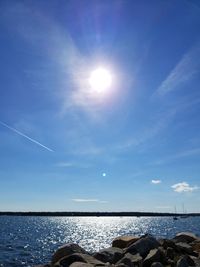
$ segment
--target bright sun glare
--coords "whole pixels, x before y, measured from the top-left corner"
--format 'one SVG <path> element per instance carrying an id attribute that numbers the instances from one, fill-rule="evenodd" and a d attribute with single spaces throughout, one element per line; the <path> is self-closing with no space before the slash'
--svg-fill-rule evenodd
<path id="1" fill-rule="evenodd" d="M 112 77 L 110 73 L 107 69 L 100 67 L 91 72 L 89 79 L 89 83 L 91 87 L 91 89 L 99 93 L 103 93 L 107 91 L 110 87 L 112 83 Z"/>

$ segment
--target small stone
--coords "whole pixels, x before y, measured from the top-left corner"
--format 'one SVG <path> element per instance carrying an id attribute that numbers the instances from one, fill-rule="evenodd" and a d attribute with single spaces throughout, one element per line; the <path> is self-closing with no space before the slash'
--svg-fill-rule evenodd
<path id="1" fill-rule="evenodd" d="M 184 267 L 195 266 L 195 263 L 193 259 L 187 255 L 182 256 L 180 259 L 179 259 L 177 263 L 177 267 Z"/>

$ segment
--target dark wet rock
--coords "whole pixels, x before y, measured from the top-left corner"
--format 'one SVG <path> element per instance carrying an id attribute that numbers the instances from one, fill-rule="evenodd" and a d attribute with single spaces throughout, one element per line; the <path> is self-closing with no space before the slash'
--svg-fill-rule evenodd
<path id="1" fill-rule="evenodd" d="M 200 253 L 200 240 L 196 240 L 191 243 L 189 244 L 192 246 L 192 250 L 198 253 L 199 255 Z"/>
<path id="2" fill-rule="evenodd" d="M 99 260 L 106 263 L 106 262 L 115 263 L 120 260 L 123 256 L 124 253 L 122 249 L 115 247 L 111 247 L 106 249 L 101 250 L 98 252 L 93 254 L 92 256 L 98 260 Z"/>
<path id="3" fill-rule="evenodd" d="M 150 250 L 155 249 L 153 248 L 157 248 L 161 245 L 160 244 L 153 236 L 147 236 L 143 237 L 128 247 L 126 250 L 127 254 L 129 251 L 129 253 L 134 254 L 138 253 L 144 258 L 146 257 Z"/>
<path id="4" fill-rule="evenodd" d="M 154 249 L 150 250 L 150 251 L 146 257 L 143 262 L 143 266 L 146 267 L 151 266 L 152 263 L 156 262 L 160 262 L 161 260 L 161 253 L 159 249 Z"/>
<path id="5" fill-rule="evenodd" d="M 198 239 L 197 236 L 192 233 L 188 232 L 182 232 L 180 233 L 179 233 L 175 236 L 174 241 L 177 242 L 189 243 L 194 241 Z"/>
<path id="6" fill-rule="evenodd" d="M 152 263 L 151 267 L 163 267 L 163 264 L 159 262 L 156 262 Z"/>
<path id="7" fill-rule="evenodd" d="M 122 249 L 127 247 L 129 246 L 138 240 L 139 240 L 139 237 L 137 236 L 121 236 L 116 238 L 115 238 L 112 243 L 112 247 L 115 247 L 122 248 Z"/>
<path id="8" fill-rule="evenodd" d="M 194 261 L 190 256 L 186 255 L 183 256 L 179 259 L 177 263 L 177 267 L 184 267 L 195 266 L 195 262 Z"/>
<path id="9" fill-rule="evenodd" d="M 142 266 L 142 262 L 143 260 L 141 256 L 140 257 L 139 253 L 133 255 L 129 253 L 126 253 L 123 258 L 119 261 L 117 262 L 117 266 L 121 264 L 124 264 L 128 266 L 140 266 L 138 267 Z"/>
<path id="10" fill-rule="evenodd" d="M 74 253 L 74 254 L 65 257 L 60 260 L 59 263 L 61 267 L 67 267 L 71 265 L 71 264 L 75 262 L 80 262 L 87 263 L 97 266 L 95 265 L 102 266 L 106 264 L 102 262 L 87 254 Z"/>
<path id="11" fill-rule="evenodd" d="M 191 247 L 189 244 L 181 242 L 178 243 L 176 243 L 176 246 L 180 252 L 187 253 L 193 253 L 192 245 Z"/>
<path id="12" fill-rule="evenodd" d="M 93 265 L 91 264 L 80 262 L 75 262 L 71 264 L 70 267 L 93 267 Z"/>
<path id="13" fill-rule="evenodd" d="M 168 249 L 166 248 L 170 247 L 174 249 L 176 248 L 176 244 L 174 240 L 166 239 L 163 239 L 159 240 L 159 242 L 164 249 Z"/>
<path id="14" fill-rule="evenodd" d="M 53 254 L 52 258 L 51 263 L 54 264 L 62 258 L 66 256 L 73 255 L 71 254 L 78 253 L 87 254 L 87 252 L 77 244 L 71 243 L 69 244 L 67 244 L 57 249 L 57 251 Z"/>
<path id="15" fill-rule="evenodd" d="M 174 249 L 171 247 L 167 247 L 166 251 L 166 255 L 169 259 L 173 260 L 175 255 Z"/>

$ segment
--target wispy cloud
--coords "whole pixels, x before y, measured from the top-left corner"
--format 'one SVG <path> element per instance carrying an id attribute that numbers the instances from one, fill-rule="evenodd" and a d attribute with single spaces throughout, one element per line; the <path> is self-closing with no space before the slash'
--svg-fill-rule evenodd
<path id="1" fill-rule="evenodd" d="M 174 90 L 175 90 L 179 89 L 180 85 L 182 85 L 189 81 L 198 73 L 199 73 L 200 67 L 200 48 L 198 43 L 197 45 L 192 48 L 189 52 L 185 53 L 181 59 L 175 67 L 169 74 L 166 79 L 162 82 L 158 89 L 157 88 L 156 94 L 160 95 L 164 95 Z"/>
<path id="2" fill-rule="evenodd" d="M 174 190 L 174 191 L 179 193 L 186 192 L 192 192 L 200 188 L 197 186 L 192 186 L 190 185 L 186 182 L 181 182 L 176 184 L 175 184 L 170 187 Z"/>
<path id="3" fill-rule="evenodd" d="M 69 168 L 88 168 L 92 165 L 90 164 L 78 162 L 59 162 L 55 165 L 58 167 Z"/>
<path id="4" fill-rule="evenodd" d="M 171 155 L 162 159 L 156 160 L 153 162 L 149 164 L 151 165 L 160 165 L 165 164 L 169 162 L 174 160 L 179 159 L 186 157 L 189 157 L 195 155 L 200 154 L 200 148 L 193 148 L 195 149 L 191 149 L 184 151 L 180 152 L 176 154 Z"/>
<path id="5" fill-rule="evenodd" d="M 25 138 L 39 146 L 51 152 L 52 152 L 54 151 L 50 148 L 44 145 L 32 138 L 28 136 L 16 129 L 1 121 L 0 120 L 0 124 L 7 128 L 8 129 Z"/>
<path id="6" fill-rule="evenodd" d="M 155 179 L 157 180 L 151 180 L 151 183 L 154 184 L 159 184 L 163 181 L 159 180 Z"/>
<path id="7" fill-rule="evenodd" d="M 104 203 L 108 203 L 108 201 L 101 200 L 97 199 L 89 199 L 75 198 L 76 199 L 71 199 L 72 201 L 77 202 L 86 203 L 84 202 L 89 202 Z"/>

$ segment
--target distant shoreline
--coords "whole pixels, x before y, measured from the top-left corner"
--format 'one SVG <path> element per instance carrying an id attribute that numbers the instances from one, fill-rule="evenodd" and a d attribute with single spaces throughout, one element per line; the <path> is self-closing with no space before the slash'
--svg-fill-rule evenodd
<path id="1" fill-rule="evenodd" d="M 173 217 L 175 216 L 177 217 L 187 215 L 187 217 L 193 216 L 200 216 L 200 213 L 189 213 L 185 214 L 181 213 L 167 213 L 147 212 L 18 212 L 6 211 L 2 211 L 1 213 L 0 211 L 0 216 L 44 216 L 63 217 L 75 217 L 73 216 L 81 217 L 85 217 L 89 216 L 94 217 L 107 217 L 105 216 L 114 217 L 160 217 L 169 216 Z"/>

